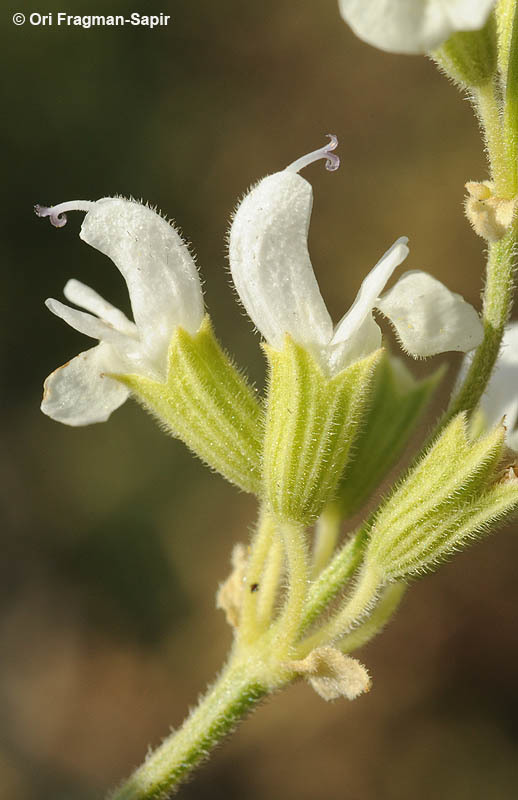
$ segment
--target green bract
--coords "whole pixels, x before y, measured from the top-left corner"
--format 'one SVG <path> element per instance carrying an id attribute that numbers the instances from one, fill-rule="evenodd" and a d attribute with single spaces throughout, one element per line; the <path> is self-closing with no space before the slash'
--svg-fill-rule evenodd
<path id="1" fill-rule="evenodd" d="M 169 350 L 167 379 L 163 383 L 137 374 L 112 376 L 123 383 L 146 408 L 176 437 L 184 441 L 190 449 L 212 468 L 246 491 L 259 493 L 261 485 L 260 465 L 263 430 L 263 410 L 252 389 L 221 348 L 213 333 L 209 318 L 205 317 L 199 331 L 193 336 L 180 327 L 175 331 Z"/>
<path id="2" fill-rule="evenodd" d="M 333 494 L 345 464 L 370 394 L 372 373 L 382 353 L 381 349 L 354 363 L 333 377 L 326 376 L 312 355 L 286 335 L 283 350 L 276 350 L 265 344 L 270 368 L 263 467 L 266 499 L 275 515 L 280 518 L 300 522 L 308 522 L 316 517 Z"/>

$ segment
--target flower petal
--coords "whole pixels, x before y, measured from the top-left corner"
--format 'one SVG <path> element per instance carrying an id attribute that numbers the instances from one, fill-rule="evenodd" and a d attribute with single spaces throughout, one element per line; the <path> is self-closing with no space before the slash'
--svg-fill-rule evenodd
<path id="1" fill-rule="evenodd" d="M 83 240 L 110 257 L 124 276 L 128 287 L 135 322 L 151 359 L 164 361 L 173 331 L 179 325 L 192 334 L 198 331 L 204 312 L 202 292 L 197 269 L 186 245 L 172 225 L 149 208 L 136 202 L 119 198 L 105 198 L 96 202 L 84 219 L 80 235 Z"/>
<path id="2" fill-rule="evenodd" d="M 506 327 L 501 347 L 501 351 L 487 389 L 482 398 L 481 405 L 490 424 L 496 424 L 505 415 L 505 424 L 509 432 L 507 438 L 512 448 L 515 441 L 511 433 L 518 420 L 518 323 L 514 323 Z"/>
<path id="3" fill-rule="evenodd" d="M 382 334 L 380 328 L 373 318 L 372 314 L 368 313 L 364 320 L 351 338 L 331 346 L 330 363 L 332 375 L 337 373 L 355 361 L 365 357 L 380 347 L 382 342 Z"/>
<path id="4" fill-rule="evenodd" d="M 474 30 L 482 27 L 495 4 L 495 0 L 339 0 L 340 11 L 343 18 L 361 39 L 383 50 L 402 53 L 424 53 L 434 49 L 457 30 Z"/>
<path id="5" fill-rule="evenodd" d="M 496 0 L 449 0 L 444 7 L 445 14 L 449 17 L 452 25 L 452 31 L 461 31 L 476 30 L 483 27 L 490 13 L 496 4 Z"/>
<path id="6" fill-rule="evenodd" d="M 409 253 L 407 237 L 400 237 L 384 254 L 377 264 L 368 274 L 362 283 L 359 291 L 352 306 L 336 327 L 332 340 L 332 344 L 336 344 L 350 340 L 360 334 L 360 330 L 365 320 L 370 314 L 382 290 L 396 268 L 402 263 Z M 370 325 L 371 332 L 374 329 Z"/>
<path id="7" fill-rule="evenodd" d="M 427 273 L 419 271 L 412 271 L 404 274 L 392 288 L 376 304 L 377 308 L 390 319 L 403 348 L 414 357 L 425 357 L 448 351 L 461 351 L 466 352 L 478 346 L 483 339 L 483 329 L 478 315 L 474 308 L 458 294 L 452 292 L 440 282 Z"/>
<path id="8" fill-rule="evenodd" d="M 237 210 L 230 230 L 229 243 L 229 260 L 234 285 L 249 316 L 268 342 L 275 348 L 282 348 L 285 333 L 289 333 L 298 344 L 325 346 L 332 336 L 332 322 L 320 292 L 312 267 L 307 247 L 307 238 L 312 206 L 312 189 L 309 183 L 296 173 L 286 170 L 264 178 L 244 199 Z"/>
<path id="9" fill-rule="evenodd" d="M 94 290 L 88 286 L 77 280 L 71 278 L 64 287 L 64 295 L 69 301 L 82 308 L 83 308 L 107 322 L 117 330 L 128 336 L 137 336 L 138 332 L 135 324 L 130 321 L 123 312 L 112 305 Z"/>
<path id="10" fill-rule="evenodd" d="M 487 387 L 481 399 L 481 407 L 484 413 L 485 422 L 489 428 L 498 423 L 503 417 L 508 432 L 506 438 L 508 445 L 514 449 L 518 449 L 518 430 L 513 432 L 518 420 L 518 323 L 514 322 L 506 327 L 499 356 Z M 457 390 L 465 378 L 473 357 L 469 353 L 464 359 L 456 381 Z"/>
<path id="11" fill-rule="evenodd" d="M 111 343 L 123 352 L 126 348 L 128 337 L 112 327 L 106 322 L 88 313 L 72 308 L 53 298 L 49 298 L 44 302 L 48 309 L 54 314 L 65 321 L 69 325 L 77 331 L 97 340 Z"/>
<path id="12" fill-rule="evenodd" d="M 80 354 L 52 373 L 46 380 L 44 386 L 44 393 L 41 409 L 46 415 L 59 422 L 73 426 L 79 426 L 106 421 L 114 410 L 124 403 L 129 394 L 129 389 L 103 373 L 120 371 L 121 365 L 116 353 L 110 345 L 103 343 Z"/>

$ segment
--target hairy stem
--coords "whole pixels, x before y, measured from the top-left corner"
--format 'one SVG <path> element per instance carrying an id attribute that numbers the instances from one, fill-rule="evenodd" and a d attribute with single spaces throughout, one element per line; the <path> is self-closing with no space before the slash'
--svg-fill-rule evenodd
<path id="1" fill-rule="evenodd" d="M 368 568 L 363 568 L 352 593 L 341 609 L 325 624 L 320 627 L 316 632 L 305 639 L 299 644 L 297 657 L 303 657 L 313 649 L 324 642 L 328 643 L 344 635 L 363 619 L 366 614 L 371 610 L 376 601 L 380 591 L 382 582 L 379 574 L 372 566 Z"/>
<path id="2" fill-rule="evenodd" d="M 111 794 L 109 800 L 164 800 L 172 794 L 198 764 L 208 756 L 210 752 L 265 695 L 268 691 L 254 676 L 253 663 L 238 658 L 230 661 L 215 684 L 211 687 L 195 709 L 186 720 L 180 729 L 169 736 L 162 743 L 118 790 Z"/>
<path id="3" fill-rule="evenodd" d="M 514 197 L 518 191 L 518 9 L 515 5 L 510 38 L 509 55 L 505 85 L 505 99 L 503 119 L 507 167 L 507 187 L 508 197 Z"/>
<path id="4" fill-rule="evenodd" d="M 260 515 L 258 527 L 253 543 L 248 566 L 239 627 L 240 637 L 243 641 L 251 642 L 260 635 L 261 627 L 257 619 L 257 593 L 250 590 L 256 585 L 260 586 L 262 579 L 262 574 L 275 533 L 275 523 L 270 514 L 263 510 Z"/>
<path id="5" fill-rule="evenodd" d="M 275 626 L 275 636 L 273 640 L 273 646 L 285 647 L 287 643 L 291 643 L 294 639 L 298 630 L 301 616 L 306 600 L 309 582 L 308 573 L 308 557 L 304 526 L 298 523 L 286 521 L 279 524 L 286 556 L 288 575 L 288 586 L 286 602 L 279 619 Z"/>
<path id="6" fill-rule="evenodd" d="M 272 540 L 266 563 L 261 580 L 257 600 L 257 623 L 260 630 L 265 630 L 271 622 L 278 590 L 280 577 L 283 568 L 284 556 L 282 542 L 278 536 Z"/>
<path id="7" fill-rule="evenodd" d="M 472 412 L 478 403 L 486 387 L 498 355 L 505 326 L 508 320 L 512 304 L 513 272 L 516 241 L 516 232 L 514 228 L 502 239 L 489 245 L 489 253 L 486 283 L 483 299 L 483 311 L 482 318 L 484 329 L 484 339 L 475 352 L 470 368 L 460 388 L 451 401 L 447 412 L 441 423 L 441 428 L 456 414 L 462 411 Z"/>
<path id="8" fill-rule="evenodd" d="M 331 502 L 325 507 L 317 521 L 315 528 L 315 535 L 312 559 L 311 575 L 314 580 L 322 570 L 329 562 L 337 543 L 340 534 L 341 518 L 341 512 L 340 507 L 336 504 Z"/>

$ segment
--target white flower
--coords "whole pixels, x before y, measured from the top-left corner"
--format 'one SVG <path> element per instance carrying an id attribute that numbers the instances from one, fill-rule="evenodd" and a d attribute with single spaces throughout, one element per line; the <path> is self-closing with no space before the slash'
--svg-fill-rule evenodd
<path id="1" fill-rule="evenodd" d="M 229 235 L 229 261 L 234 284 L 249 316 L 271 346 L 281 350 L 287 332 L 297 342 L 310 350 L 330 374 L 335 374 L 353 361 L 369 354 L 381 345 L 381 332 L 371 313 L 375 307 L 389 318 L 404 349 L 415 357 L 424 357 L 451 350 L 469 351 L 482 341 L 483 331 L 476 311 L 457 294 L 451 292 L 432 276 L 420 271 L 407 272 L 384 296 L 379 295 L 395 269 L 408 255 L 407 239 L 402 237 L 386 252 L 364 280 L 352 306 L 335 328 L 319 290 L 308 253 L 307 238 L 312 206 L 312 187 L 297 171 L 318 158 L 326 158 L 328 168 L 335 169 L 340 165 L 337 156 L 331 152 L 338 144 L 335 136 L 330 144 L 298 160 L 284 170 L 262 179 L 248 194 L 237 209 Z"/>
<path id="2" fill-rule="evenodd" d="M 497 424 L 503 419 L 507 430 L 506 443 L 512 449 L 518 451 L 518 323 L 516 322 L 507 326 L 505 330 L 500 353 L 490 380 L 480 404 L 484 417 L 485 424 L 489 427 Z M 457 382 L 458 386 L 464 378 L 472 360 L 468 356 L 464 360 Z"/>
<path id="3" fill-rule="evenodd" d="M 413 54 L 429 52 L 437 47 L 455 32 L 476 30 L 483 27 L 497 0 L 339 0 L 340 11 L 343 18 L 350 26 L 357 36 L 370 44 L 386 51 Z"/>
<path id="4" fill-rule="evenodd" d="M 55 420 L 74 426 L 104 421 L 126 400 L 129 390 L 108 374 L 135 372 L 160 380 L 166 379 L 168 347 L 175 329 L 180 326 L 192 334 L 198 330 L 203 318 L 204 308 L 200 282 L 195 264 L 186 245 L 172 225 L 148 207 L 134 201 L 120 198 L 104 198 L 95 202 L 77 201 L 49 208 L 35 207 L 38 216 L 48 216 L 57 228 L 65 224 L 67 210 L 87 211 L 79 235 L 84 241 L 111 258 L 124 277 L 128 288 L 134 320 L 130 321 L 123 312 L 112 306 L 92 289 L 76 280 L 68 280 L 63 293 L 68 300 L 87 311 L 80 311 L 53 299 L 46 300 L 47 307 L 72 327 L 90 337 L 99 340 L 100 344 L 82 353 L 47 377 L 41 410 Z"/>

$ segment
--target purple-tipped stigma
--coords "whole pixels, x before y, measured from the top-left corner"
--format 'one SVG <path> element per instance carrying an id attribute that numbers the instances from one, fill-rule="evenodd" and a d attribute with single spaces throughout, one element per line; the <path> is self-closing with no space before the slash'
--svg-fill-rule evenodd
<path id="1" fill-rule="evenodd" d="M 325 168 L 329 171 L 334 171 L 338 169 L 340 165 L 340 159 L 338 155 L 333 152 L 338 146 L 338 139 L 336 135 L 332 134 L 326 134 L 330 141 L 323 147 L 309 153 L 298 159 L 285 168 L 290 171 L 298 172 L 305 167 L 320 159 L 326 159 Z"/>
<path id="2" fill-rule="evenodd" d="M 34 205 L 34 210 L 37 216 L 42 218 L 49 217 L 52 225 L 58 228 L 62 227 L 66 224 L 67 220 L 66 212 L 71 211 L 81 211 L 88 212 L 95 203 L 91 201 L 70 201 L 55 206 L 49 207 L 42 206 L 38 204 Z"/>

